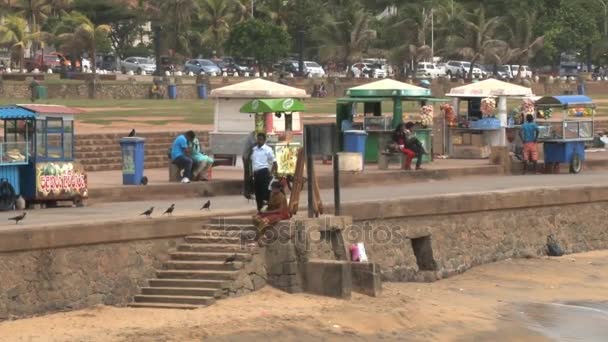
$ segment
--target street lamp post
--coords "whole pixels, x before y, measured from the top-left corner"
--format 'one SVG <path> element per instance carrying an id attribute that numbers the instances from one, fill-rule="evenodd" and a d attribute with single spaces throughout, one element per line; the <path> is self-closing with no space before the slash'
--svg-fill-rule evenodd
<path id="1" fill-rule="evenodd" d="M 254 16 L 254 6 L 255 0 L 251 0 L 251 17 L 253 20 Z"/>
<path id="2" fill-rule="evenodd" d="M 604 36 L 605 38 L 608 37 L 608 2 L 605 0 L 598 0 L 602 5 L 604 9 Z"/>

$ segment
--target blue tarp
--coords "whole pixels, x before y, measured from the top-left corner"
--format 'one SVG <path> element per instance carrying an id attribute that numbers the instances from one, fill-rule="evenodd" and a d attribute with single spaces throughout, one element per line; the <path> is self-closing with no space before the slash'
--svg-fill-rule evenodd
<path id="1" fill-rule="evenodd" d="M 549 96 L 543 97 L 536 101 L 536 105 L 548 105 L 563 106 L 567 107 L 572 106 L 578 106 L 582 105 L 593 106 L 593 100 L 587 96 L 581 95 L 563 95 L 561 96 Z"/>
<path id="2" fill-rule="evenodd" d="M 21 107 L 14 105 L 10 106 L 0 106 L 0 120 L 7 120 L 28 119 L 36 119 L 36 113 Z"/>

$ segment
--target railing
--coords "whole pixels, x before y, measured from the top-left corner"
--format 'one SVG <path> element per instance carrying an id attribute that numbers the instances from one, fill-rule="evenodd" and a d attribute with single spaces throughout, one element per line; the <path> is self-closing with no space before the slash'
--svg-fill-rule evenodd
<path id="1" fill-rule="evenodd" d="M 29 163 L 28 142 L 4 142 L 0 144 L 0 165 L 24 165 Z"/>

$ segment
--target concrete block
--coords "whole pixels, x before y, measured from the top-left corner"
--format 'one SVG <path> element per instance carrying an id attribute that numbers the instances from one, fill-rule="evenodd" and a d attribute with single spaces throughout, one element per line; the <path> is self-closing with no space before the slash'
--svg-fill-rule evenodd
<path id="1" fill-rule="evenodd" d="M 293 275 L 298 273 L 298 266 L 296 262 L 290 262 L 282 265 L 282 271 L 284 275 Z"/>
<path id="2" fill-rule="evenodd" d="M 303 287 L 305 292 L 331 297 L 347 299 L 351 297 L 352 285 L 352 272 L 351 263 L 346 261 L 312 260 L 305 264 L 305 271 L 303 275 L 304 281 Z"/>
<path id="3" fill-rule="evenodd" d="M 382 283 L 379 268 L 375 263 L 359 263 L 355 262 L 351 263 L 352 275 L 352 287 L 353 291 L 375 297 L 380 295 L 382 291 Z"/>
<path id="4" fill-rule="evenodd" d="M 268 273 L 273 276 L 277 275 L 281 275 L 283 274 L 284 266 L 281 262 L 274 262 L 274 263 L 270 265 Z"/>

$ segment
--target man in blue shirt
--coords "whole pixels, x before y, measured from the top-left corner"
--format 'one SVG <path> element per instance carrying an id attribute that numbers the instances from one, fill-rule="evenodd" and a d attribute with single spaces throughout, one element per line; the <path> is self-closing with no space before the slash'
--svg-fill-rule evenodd
<path id="1" fill-rule="evenodd" d="M 190 155 L 191 151 L 189 151 L 188 147 L 188 143 L 193 141 L 195 137 L 194 131 L 189 131 L 184 134 L 179 135 L 174 141 L 172 145 L 171 154 L 171 158 L 173 163 L 183 170 L 183 174 L 182 183 L 189 183 L 192 176 L 193 161 Z"/>
<path id="2" fill-rule="evenodd" d="M 520 137 L 523 143 L 523 173 L 525 174 L 527 170 L 528 166 L 528 161 L 532 162 L 534 174 L 536 173 L 537 167 L 538 153 L 537 146 L 537 142 L 539 134 L 539 129 L 538 125 L 534 121 L 534 116 L 529 113 L 526 117 L 526 123 L 523 124 L 520 131 Z"/>
<path id="3" fill-rule="evenodd" d="M 251 160 L 254 182 L 254 188 L 257 207 L 258 212 L 260 212 L 264 205 L 264 201 L 268 201 L 269 197 L 269 186 L 272 176 L 272 172 L 277 170 L 276 162 L 273 150 L 266 144 L 266 134 L 262 133 L 257 133 L 257 144 L 252 149 Z"/>

